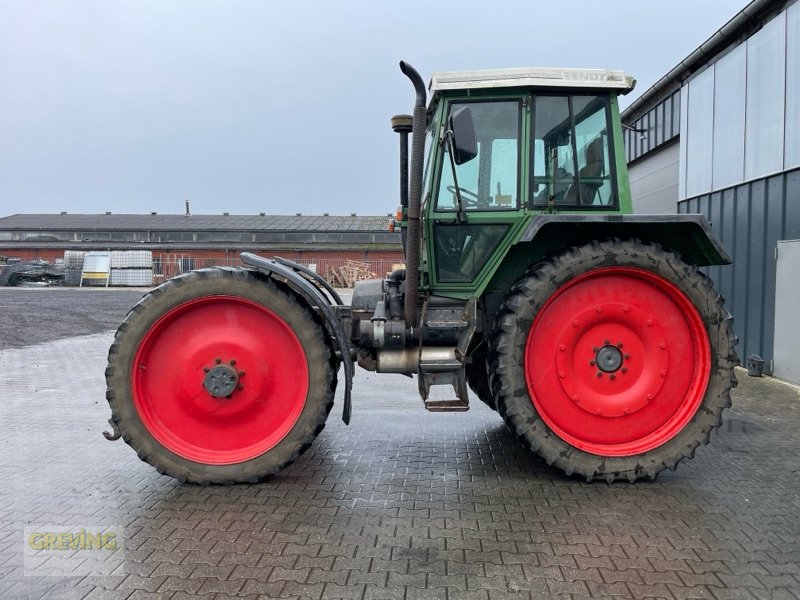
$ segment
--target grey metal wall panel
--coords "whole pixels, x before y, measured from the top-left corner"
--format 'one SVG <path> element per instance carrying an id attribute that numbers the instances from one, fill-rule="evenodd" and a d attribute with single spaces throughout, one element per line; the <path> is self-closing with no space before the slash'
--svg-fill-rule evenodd
<path id="1" fill-rule="evenodd" d="M 748 240 L 749 250 L 747 254 L 747 276 L 745 280 L 747 295 L 746 309 L 748 313 L 745 325 L 745 338 L 754 345 L 762 348 L 767 346 L 766 333 L 763 322 L 765 271 L 765 242 L 764 231 L 766 198 L 768 182 L 760 181 L 752 184 L 750 201 L 748 205 Z M 768 346 L 772 346 L 771 340 Z"/>
<path id="2" fill-rule="evenodd" d="M 707 217 L 713 229 L 721 229 L 722 225 L 722 213 L 723 215 L 721 200 L 722 195 L 721 192 L 714 192 L 710 197 Z M 730 269 L 730 267 L 724 266 L 715 266 L 707 268 L 707 273 L 715 281 L 721 281 L 724 269 Z"/>
<path id="3" fill-rule="evenodd" d="M 680 201 L 677 212 L 706 214 L 734 261 L 733 265 L 705 269 L 727 301 L 726 306 L 734 317 L 734 328 L 740 340 L 737 350 L 742 360 L 751 354 L 759 354 L 765 359 L 769 370 L 775 351 L 775 330 L 787 325 L 775 321 L 776 267 L 775 251 L 779 240 L 800 238 L 800 169 L 741 184 L 733 188 Z"/>
<path id="4" fill-rule="evenodd" d="M 796 239 L 800 238 L 800 168 L 788 174 L 786 180 L 786 197 L 792 200 L 785 203 L 785 210 L 784 229 L 782 239 Z"/>
<path id="5" fill-rule="evenodd" d="M 679 144 L 672 144 L 650 154 L 645 158 L 629 167 L 629 178 L 634 212 L 641 214 L 656 214 L 673 213 L 677 212 L 678 192 L 678 184 Z"/>

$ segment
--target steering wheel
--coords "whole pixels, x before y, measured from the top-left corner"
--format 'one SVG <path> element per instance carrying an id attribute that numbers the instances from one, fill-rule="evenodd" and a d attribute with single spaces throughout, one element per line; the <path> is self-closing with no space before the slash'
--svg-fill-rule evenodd
<path id="1" fill-rule="evenodd" d="M 480 199 L 477 193 L 462 187 L 458 187 L 450 185 L 445 189 L 456 196 L 457 191 L 461 193 L 463 202 L 466 207 L 471 207 L 473 208 L 478 206 Z"/>

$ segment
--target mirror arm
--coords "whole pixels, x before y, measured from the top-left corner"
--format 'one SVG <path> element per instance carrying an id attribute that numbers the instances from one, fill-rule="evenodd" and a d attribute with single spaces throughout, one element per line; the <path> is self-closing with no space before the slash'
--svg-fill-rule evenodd
<path id="1" fill-rule="evenodd" d="M 454 183 L 458 206 L 457 215 L 457 220 L 460 224 L 466 221 L 466 216 L 463 209 L 463 202 L 457 177 L 456 167 L 454 155 L 454 147 L 453 140 L 454 136 L 452 130 L 445 131 L 445 141 L 447 145 L 448 152 Z"/>

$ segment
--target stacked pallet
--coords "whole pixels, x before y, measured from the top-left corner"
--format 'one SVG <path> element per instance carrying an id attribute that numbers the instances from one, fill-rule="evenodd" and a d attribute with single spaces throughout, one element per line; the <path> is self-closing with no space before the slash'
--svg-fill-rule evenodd
<path id="1" fill-rule="evenodd" d="M 351 260 L 347 260 L 345 265 L 336 267 L 329 267 L 327 277 L 328 282 L 335 287 L 346 288 L 350 288 L 354 287 L 355 282 L 368 279 L 374 279 L 378 278 L 377 274 L 369 269 L 369 264 Z"/>

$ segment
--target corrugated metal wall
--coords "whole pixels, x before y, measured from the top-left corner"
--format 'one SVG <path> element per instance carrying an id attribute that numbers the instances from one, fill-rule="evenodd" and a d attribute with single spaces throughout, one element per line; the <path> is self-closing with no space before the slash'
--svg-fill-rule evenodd
<path id="1" fill-rule="evenodd" d="M 787 172 L 679 202 L 678 213 L 703 213 L 711 222 L 714 229 L 733 258 L 733 265 L 707 268 L 708 272 L 727 301 L 726 306 L 734 317 L 734 327 L 740 341 L 737 350 L 743 363 L 749 354 L 760 354 L 770 368 L 773 359 L 776 273 L 775 249 L 779 240 L 800 239 L 800 168 Z"/>

